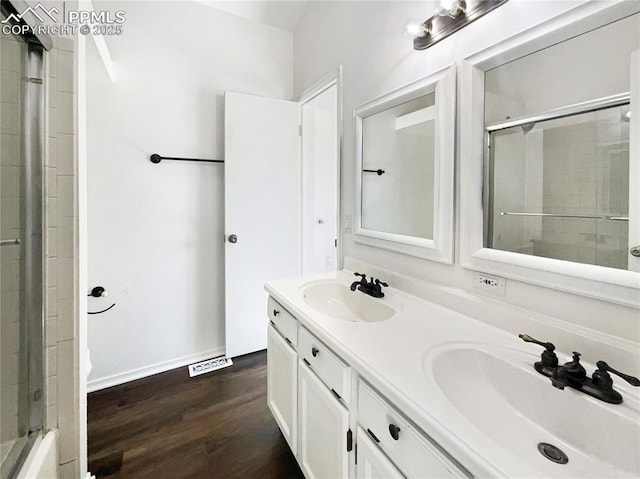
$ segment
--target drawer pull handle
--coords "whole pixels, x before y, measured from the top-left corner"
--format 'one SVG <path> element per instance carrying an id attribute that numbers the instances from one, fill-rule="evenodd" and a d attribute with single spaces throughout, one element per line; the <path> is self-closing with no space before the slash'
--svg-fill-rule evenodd
<path id="1" fill-rule="evenodd" d="M 312 348 L 312 356 L 315 357 L 319 354 L 319 350 L 317 348 L 313 347 Z"/>
<path id="2" fill-rule="evenodd" d="M 367 429 L 367 432 L 372 438 L 377 443 L 381 442 L 380 441 L 373 432 L 369 429 Z"/>
<path id="3" fill-rule="evenodd" d="M 274 309 L 273 312 L 274 317 L 278 315 L 280 312 L 278 310 Z"/>
<path id="4" fill-rule="evenodd" d="M 400 429 L 399 427 L 393 424 L 390 424 L 389 427 L 389 432 L 392 438 L 397 441 L 399 439 L 399 435 Z"/>

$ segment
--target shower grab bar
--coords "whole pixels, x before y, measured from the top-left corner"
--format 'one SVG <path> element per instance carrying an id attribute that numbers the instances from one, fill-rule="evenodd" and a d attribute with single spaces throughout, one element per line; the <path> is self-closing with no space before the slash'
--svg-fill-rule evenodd
<path id="1" fill-rule="evenodd" d="M 589 219 L 598 219 L 616 221 L 629 221 L 629 217 L 617 216 L 589 215 L 573 214 L 563 214 L 541 213 L 512 212 L 505 212 L 504 211 L 500 212 L 500 216 L 513 216 L 536 217 L 545 217 L 566 218 Z"/>
<path id="2" fill-rule="evenodd" d="M 186 161 L 205 162 L 220 163 L 224 163 L 224 160 L 210 159 L 183 158 L 179 157 L 165 157 L 155 153 L 150 156 L 150 161 L 155 164 L 159 164 L 163 160 Z"/>
<path id="3" fill-rule="evenodd" d="M 0 240 L 0 246 L 15 245 L 19 245 L 20 243 L 20 239 L 18 238 L 14 239 L 2 240 Z"/>

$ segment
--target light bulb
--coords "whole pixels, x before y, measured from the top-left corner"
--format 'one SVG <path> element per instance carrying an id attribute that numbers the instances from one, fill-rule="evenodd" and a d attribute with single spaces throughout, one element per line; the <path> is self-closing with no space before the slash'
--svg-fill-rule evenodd
<path id="1" fill-rule="evenodd" d="M 405 35 L 412 37 L 424 37 L 429 34 L 429 30 L 428 26 L 424 23 L 413 20 L 409 20 L 411 21 L 406 22 L 404 27 L 404 31 Z"/>
<path id="2" fill-rule="evenodd" d="M 464 6 L 461 0 L 438 0 L 436 7 L 436 14 L 440 16 L 449 16 L 455 18 L 462 13 L 464 13 Z"/>

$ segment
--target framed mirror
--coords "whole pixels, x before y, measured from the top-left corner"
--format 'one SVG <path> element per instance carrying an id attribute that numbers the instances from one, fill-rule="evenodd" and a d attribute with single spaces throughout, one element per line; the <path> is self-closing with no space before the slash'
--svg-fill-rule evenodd
<path id="1" fill-rule="evenodd" d="M 470 114 L 463 116 L 461 147 L 461 230 L 461 259 L 464 266 L 529 282 L 632 305 L 640 304 L 640 250 L 640 212 L 640 120 L 637 113 L 640 109 L 640 5 L 636 2 L 590 2 L 520 35 L 468 58 L 463 65 L 462 102 L 470 106 Z"/>
<path id="2" fill-rule="evenodd" d="M 455 65 L 368 102 L 355 109 L 356 133 L 357 193 L 356 242 L 449 264 L 453 263 L 453 214 L 455 131 Z"/>

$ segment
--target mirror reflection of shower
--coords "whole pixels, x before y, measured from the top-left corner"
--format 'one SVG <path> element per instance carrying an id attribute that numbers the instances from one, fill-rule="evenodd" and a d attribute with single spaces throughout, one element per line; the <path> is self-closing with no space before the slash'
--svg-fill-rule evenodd
<path id="1" fill-rule="evenodd" d="M 631 194 L 640 189 L 640 179 L 630 176 L 632 109 L 638 99 L 633 96 L 638 88 L 636 75 L 631 74 L 632 60 L 640 48 L 640 14 L 635 14 L 501 65 L 485 73 L 485 146 L 484 244 L 486 248 L 624 270 L 638 268 L 631 249 L 637 244 L 630 226 L 640 213 L 638 206 L 629 200 Z M 607 75 L 592 75 L 593 70 L 606 71 Z"/>
<path id="2" fill-rule="evenodd" d="M 491 131 L 492 211 L 488 241 L 491 248 L 627 270 L 627 250 L 629 203 L 629 123 L 622 120 L 629 109 L 627 98 L 622 105 L 604 106 L 597 110 L 584 113 L 578 110 L 572 115 Z"/>

